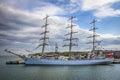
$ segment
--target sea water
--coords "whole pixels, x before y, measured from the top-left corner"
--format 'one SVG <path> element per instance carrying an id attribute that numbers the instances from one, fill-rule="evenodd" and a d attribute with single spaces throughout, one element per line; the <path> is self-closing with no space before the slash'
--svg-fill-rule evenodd
<path id="1" fill-rule="evenodd" d="M 8 56 L 4 57 L 6 56 L 1 56 L 0 59 L 0 80 L 120 80 L 120 64 L 104 65 L 85 66 L 27 66 L 23 64 L 17 65 L 8 65 L 4 63 L 7 61 L 20 59 L 17 57 Z"/>

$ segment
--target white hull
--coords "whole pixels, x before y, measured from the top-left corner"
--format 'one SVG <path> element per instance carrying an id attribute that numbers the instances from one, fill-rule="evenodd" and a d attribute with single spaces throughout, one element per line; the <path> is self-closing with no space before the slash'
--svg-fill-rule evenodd
<path id="1" fill-rule="evenodd" d="M 84 60 L 60 60 L 56 59 L 56 60 L 47 59 L 33 58 L 25 58 L 25 64 L 28 65 L 93 65 L 104 64 L 108 64 L 112 63 L 113 59 L 108 58 L 106 59 L 98 59 Z"/>

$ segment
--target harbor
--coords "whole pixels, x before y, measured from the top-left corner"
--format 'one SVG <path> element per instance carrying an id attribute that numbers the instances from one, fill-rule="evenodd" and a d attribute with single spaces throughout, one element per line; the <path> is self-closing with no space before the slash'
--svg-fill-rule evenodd
<path id="1" fill-rule="evenodd" d="M 120 0 L 0 0 L 0 80 L 120 80 Z"/>
<path id="2" fill-rule="evenodd" d="M 16 61 L 6 61 L 6 64 L 10 64 L 8 65 L 13 64 L 24 64 L 24 61 L 22 60 L 18 60 Z M 111 63 L 116 64 L 120 64 L 120 59 L 113 59 L 115 60 Z"/>
<path id="3" fill-rule="evenodd" d="M 113 64 L 120 64 L 120 59 L 114 59 Z"/>
<path id="4" fill-rule="evenodd" d="M 119 53 L 120 55 L 120 50 L 114 51 L 116 50 L 112 51 L 114 50 L 103 50 L 105 51 L 101 51 L 106 55 L 107 58 L 107 54 L 112 53 L 114 53 L 114 59 L 112 63 L 115 64 L 120 64 L 120 57 Z M 20 64 L 24 64 L 24 60 L 20 59 L 18 60 L 10 61 L 6 61 L 6 64 L 10 65 L 13 64 L 18 64 L 16 65 Z M 80 55 L 80 54 L 84 55 L 82 56 L 81 57 L 83 60 L 85 56 L 88 52 L 71 52 L 75 54 L 73 55 L 78 58 L 81 56 Z M 59 53 L 57 52 L 57 54 L 54 53 L 56 52 L 50 52 L 52 53 L 47 53 L 50 55 L 47 55 L 51 57 L 52 55 L 57 55 Z M 35 59 L 36 55 L 38 58 L 38 53 L 36 54 L 32 54 L 29 56 L 33 56 Z M 61 54 L 65 54 L 62 56 L 68 55 L 68 53 L 64 52 L 65 53 L 60 53 L 59 54 L 63 55 Z M 7 52 L 15 54 L 14 52 L 5 50 L 7 51 Z M 22 55 L 21 54 L 21 56 L 22 56 Z"/>
<path id="5" fill-rule="evenodd" d="M 0 79 L 7 80 L 27 80 L 25 79 L 33 80 L 37 79 L 38 80 L 38 79 L 43 80 L 62 80 L 60 79 L 65 80 L 119 80 L 120 78 L 119 76 L 120 72 L 120 68 L 119 70 L 120 64 L 105 65 L 87 66 L 24 66 L 23 64 L 11 65 L 6 65 L 5 63 L 7 59 L 7 61 L 11 60 L 15 60 L 19 58 L 18 57 L 12 56 L 10 57 L 0 57 Z"/>
<path id="6" fill-rule="evenodd" d="M 73 54 L 72 50 L 73 46 L 77 46 L 80 45 L 76 43 L 73 41 L 78 41 L 79 39 L 75 37 L 74 36 L 75 33 L 79 33 L 75 31 L 73 31 L 73 27 L 74 29 L 75 25 L 73 25 L 73 19 L 76 17 L 72 16 L 68 19 L 70 23 L 70 24 L 67 28 L 66 26 L 67 30 L 69 27 L 69 32 L 63 36 L 68 36 L 67 40 L 66 38 L 62 41 L 66 41 L 66 43 L 62 46 L 64 47 L 68 46 L 68 50 L 67 53 L 69 53 L 65 56 L 66 55 L 61 56 L 61 54 L 56 54 L 56 53 L 60 53 L 61 52 L 56 52 L 59 46 L 56 45 L 55 47 L 55 54 L 51 55 L 50 56 L 50 52 L 48 53 L 45 52 L 46 48 L 48 45 L 47 41 L 49 38 L 49 36 L 47 36 L 50 31 L 48 31 L 48 24 L 49 26 L 48 21 L 49 17 L 47 14 L 46 17 L 43 18 L 44 24 L 41 28 L 43 28 L 43 32 L 41 32 L 42 39 L 41 37 L 40 39 L 41 43 L 37 45 L 38 46 L 34 49 L 32 50 L 35 50 L 41 47 L 42 47 L 41 53 L 37 53 L 39 54 L 35 56 L 28 56 L 22 55 L 18 53 L 16 53 L 10 50 L 6 49 L 4 51 L 11 54 L 15 55 L 19 57 L 24 61 L 25 65 L 48 65 L 48 66 L 50 65 L 55 66 L 59 65 L 60 66 L 76 66 L 80 65 L 78 66 L 85 65 L 96 65 L 107 64 L 105 65 L 113 63 L 114 59 L 114 54 L 112 53 L 107 54 L 107 55 L 103 53 L 103 51 L 99 49 L 98 50 L 98 45 L 100 45 L 101 41 L 96 38 L 97 37 L 100 35 L 97 35 L 96 30 L 97 29 L 96 24 L 97 20 L 95 19 L 94 18 L 90 24 L 92 25 L 92 27 L 89 31 L 93 32 L 92 33 L 91 36 L 87 37 L 90 38 L 92 38 L 92 41 L 88 42 L 88 44 L 92 44 L 92 48 L 89 52 L 88 51 L 86 55 L 84 54 L 85 55 L 78 54 L 76 57 L 75 54 Z M 18 63 L 19 65 L 19 61 L 11 61 L 6 63 L 10 64 L 8 63 L 12 64 L 16 64 Z"/>
<path id="7" fill-rule="evenodd" d="M 6 61 L 6 64 L 24 64 L 24 61 L 22 60 L 18 60 L 14 61 Z"/>
<path id="8" fill-rule="evenodd" d="M 106 54 L 106 58 L 107 56 L 107 54 L 112 53 L 114 53 L 114 59 L 112 63 L 115 64 L 120 64 L 120 54 L 119 56 L 120 52 L 119 50 L 115 51 L 108 50 L 104 50 L 103 53 Z M 15 64 L 15 65 L 18 64 L 16 65 L 20 64 L 24 64 L 24 60 L 20 59 L 18 60 L 10 61 L 6 61 L 6 64 L 10 65 Z M 85 59 L 84 58 L 86 54 L 86 52 L 75 52 L 77 53 L 73 52 L 71 53 L 74 53 L 74 57 L 75 55 L 78 59 L 80 56 L 80 53 L 81 55 L 82 53 L 81 58 Z M 55 52 L 50 52 L 52 53 L 48 53 L 50 57 L 53 55 L 55 55 Z M 58 53 L 61 54 L 65 54 L 63 56 L 67 55 L 67 52 L 66 54 L 64 53 Z M 34 54 L 30 54 L 35 57 L 37 54 L 32 55 Z M 10 51 L 9 50 L 9 52 L 10 52 Z M 57 54 L 56 53 L 56 55 L 57 55 Z M 84 55 L 83 56 L 83 54 L 84 54 Z M 78 56 L 79 54 L 79 57 Z"/>

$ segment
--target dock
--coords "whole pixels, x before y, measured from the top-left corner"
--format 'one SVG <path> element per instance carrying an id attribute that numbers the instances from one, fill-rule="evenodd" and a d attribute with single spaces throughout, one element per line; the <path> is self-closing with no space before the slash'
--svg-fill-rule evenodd
<path id="1" fill-rule="evenodd" d="M 14 61 L 7 61 L 6 64 L 24 64 L 24 61 L 22 60 L 18 60 Z"/>
<path id="2" fill-rule="evenodd" d="M 113 64 L 120 64 L 120 59 L 114 59 Z"/>

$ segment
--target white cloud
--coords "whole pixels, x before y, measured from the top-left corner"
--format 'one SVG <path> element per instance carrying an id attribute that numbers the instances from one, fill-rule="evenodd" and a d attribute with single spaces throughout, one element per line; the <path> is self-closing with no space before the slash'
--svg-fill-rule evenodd
<path id="1" fill-rule="evenodd" d="M 102 7 L 99 9 L 95 11 L 94 15 L 100 18 L 102 18 L 112 16 L 116 16 L 120 15 L 120 10 L 116 10 L 107 6 L 103 6 L 105 7 Z"/>
<path id="2" fill-rule="evenodd" d="M 109 5 L 109 7 L 114 3 L 118 2 L 120 0 L 82 0 L 82 10 L 89 11 L 87 10 L 91 10 L 98 9 L 107 5 Z"/>
<path id="3" fill-rule="evenodd" d="M 101 34 L 99 35 L 103 38 L 118 38 L 120 35 L 116 35 L 118 36 L 111 34 Z"/>
<path id="4" fill-rule="evenodd" d="M 120 0 L 71 0 L 71 3 L 77 4 L 79 7 L 79 9 L 80 7 L 82 11 L 93 11 L 93 15 L 99 18 L 103 18 L 112 16 L 116 16 L 120 15 L 120 9 L 116 9 L 112 8 L 112 5 L 114 5 L 114 3 L 120 3 Z"/>
<path id="5" fill-rule="evenodd" d="M 50 4 L 40 7 L 38 7 L 33 9 L 33 13 L 41 15 L 47 15 L 45 14 L 52 15 L 56 15 L 65 14 L 67 12 L 63 11 L 65 10 L 57 6 Z"/>
<path id="6" fill-rule="evenodd" d="M 109 45 L 103 46 L 104 49 L 109 50 L 120 50 L 120 44 L 115 45 L 113 44 L 111 45 Z"/>
<path id="7" fill-rule="evenodd" d="M 56 42 L 61 46 L 63 45 L 64 34 L 68 33 L 69 32 L 66 28 L 68 24 L 67 17 L 55 16 L 61 14 L 63 12 L 64 14 L 64 10 L 60 8 L 59 7 L 54 5 L 48 6 L 44 6 L 40 8 L 37 7 L 37 8 L 30 12 L 25 10 L 16 9 L 6 5 L 0 5 L 0 9 L 3 9 L 1 10 L 4 14 L 8 15 L 6 20 L 3 22 L 12 21 L 13 25 L 12 23 L 11 25 L 21 29 L 9 31 L 2 30 L 4 31 L 0 31 L 0 34 L 4 34 L 10 37 L 10 38 L 13 37 L 17 40 L 15 41 L 10 41 L 14 44 L 8 45 L 10 49 L 11 46 L 15 48 L 16 46 L 19 48 L 29 47 L 32 48 L 30 49 L 35 48 L 36 44 L 30 45 L 32 44 L 27 44 L 30 42 L 38 42 L 40 37 L 40 34 L 42 31 L 41 27 L 44 23 L 43 19 L 47 12 L 48 13 L 51 15 L 48 19 L 48 24 L 49 22 L 48 29 L 50 32 L 50 34 L 47 34 L 50 36 L 50 40 L 48 40 L 52 42 L 52 46 L 51 44 L 52 48 Z M 88 41 L 87 37 L 90 36 L 91 32 L 87 31 L 89 30 L 82 29 L 78 24 L 75 29 L 73 30 L 78 31 L 78 35 L 77 33 L 74 37 L 78 37 L 80 39 L 78 44 L 81 46 L 82 45 L 82 49 L 86 47 L 87 46 L 82 44 L 86 44 Z M 118 37 L 110 34 L 105 34 L 104 33 L 103 38 L 111 38 Z M 16 25 L 15 21 L 21 21 L 26 24 L 24 26 L 24 24 L 22 25 L 18 23 Z M 0 39 L 0 40 L 5 41 L 6 41 L 7 44 L 8 39 L 5 39 L 6 37 L 2 39 Z M 61 52 L 62 51 L 69 48 L 66 48 L 60 47 Z M 23 42 L 24 38 L 28 43 Z M 80 49 L 75 47 L 74 50 L 78 49 Z M 34 25 L 30 24 L 33 23 L 34 23 Z M 20 47 L 18 47 L 19 45 Z M 38 14 L 39 13 L 41 14 Z M 12 17 L 12 20 L 11 19 Z M 37 32 L 39 33 L 36 33 Z"/>
<path id="8" fill-rule="evenodd" d="M 24 33 L 27 32 L 27 33 L 34 32 L 41 32 L 41 26 L 37 27 L 32 27 L 28 26 L 30 27 L 26 27 L 22 30 L 20 31 Z"/>
<path id="9" fill-rule="evenodd" d="M 42 15 L 42 16 L 39 14 L 33 11 L 34 12 L 30 12 L 22 10 L 16 9 L 6 5 L 0 5 L 1 10 L 2 8 L 2 13 L 7 15 L 8 16 L 7 18 L 9 19 L 5 19 L 4 23 L 5 22 L 11 21 L 13 24 L 10 25 L 12 26 L 16 26 L 16 28 L 21 28 L 17 30 L 14 30 L 8 31 L 8 27 L 10 26 L 5 26 L 6 28 L 6 30 L 2 30 L 1 29 L 0 34 L 5 35 L 7 35 L 7 40 L 5 36 L 4 35 L 1 40 L 2 42 L 4 41 L 7 45 L 8 43 L 9 47 L 10 49 L 10 47 L 12 45 L 15 49 L 15 47 L 22 48 L 23 45 L 24 47 L 28 45 L 27 43 L 32 42 L 38 42 L 40 37 L 40 33 L 42 32 L 41 26 L 43 25 L 45 21 L 43 19 L 46 14 Z M 54 40 L 51 42 L 60 42 L 60 43 L 62 42 L 61 38 L 64 34 L 63 33 L 65 32 L 64 29 L 66 27 L 67 19 L 65 17 L 51 16 L 48 18 L 48 22 L 50 25 L 49 24 L 48 28 L 50 31 L 50 39 Z M 17 21 L 21 21 L 26 24 L 26 25 L 23 24 L 22 27 L 19 23 L 15 24 L 16 22 Z M 53 12 L 52 15 L 55 15 L 59 12 L 52 10 L 54 11 L 50 11 Z M 31 45 L 30 47 L 36 48 L 35 47 L 36 45 L 35 43 L 35 46 Z M 31 23 L 35 23 L 36 26 L 32 25 L 31 24 Z M 46 11 L 42 11 L 40 12 L 46 13 Z M 11 45 L 10 44 L 9 46 L 8 42 L 12 43 L 11 44 Z M 47 11 L 48 7 L 47 7 L 43 7 L 46 8 Z M 30 24 L 28 26 L 26 23 Z M 11 41 L 11 37 L 12 39 L 14 41 Z M 56 8 L 51 7 L 54 9 Z M 11 19 L 12 16 L 12 21 Z M 20 46 L 22 47 L 17 47 Z M 10 37 L 10 41 L 9 39 Z M 25 39 L 25 43 L 24 41 Z M 15 16 L 17 17 L 14 17 Z M 14 24 L 16 25 L 13 25 Z M 58 36 L 60 37 L 57 37 Z M 58 38 L 60 39 L 57 39 Z"/>
<path id="10" fill-rule="evenodd" d="M 94 10 L 94 16 L 101 18 L 112 16 L 115 16 L 120 15 L 120 9 L 118 9 L 116 10 L 111 7 L 114 3 L 120 2 L 120 0 L 83 0 L 82 10 L 87 11 Z"/>

